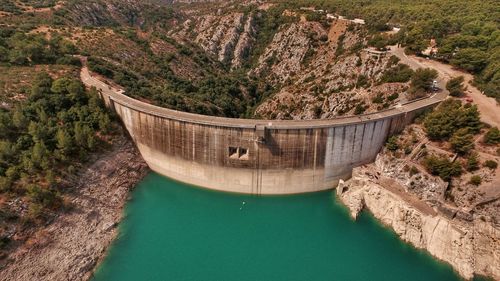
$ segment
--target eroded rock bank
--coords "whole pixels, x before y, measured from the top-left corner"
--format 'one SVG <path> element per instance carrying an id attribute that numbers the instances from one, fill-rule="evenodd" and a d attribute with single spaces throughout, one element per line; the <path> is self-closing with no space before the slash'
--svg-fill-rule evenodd
<path id="1" fill-rule="evenodd" d="M 18 281 L 47 280 L 55 281 L 78 280 L 88 280 L 100 260 L 104 257 L 106 250 L 117 234 L 117 225 L 122 217 L 122 212 L 130 190 L 147 174 L 147 166 L 129 140 L 122 136 L 116 140 L 112 150 L 106 153 L 86 169 L 82 171 L 74 191 L 70 196 L 72 209 L 56 218 L 51 224 L 37 231 L 33 238 L 18 248 L 10 255 L 8 264 L 0 271 L 0 280 L 14 280 Z"/>
<path id="2" fill-rule="evenodd" d="M 381 163 L 380 158 L 376 163 L 354 169 L 352 178 L 346 182 L 341 182 L 337 189 L 337 194 L 340 200 L 348 207 L 354 219 L 365 208 L 384 224 L 393 229 L 401 239 L 421 249 L 425 249 L 434 256 L 450 264 L 463 278 L 470 279 L 475 275 L 480 275 L 492 277 L 496 280 L 500 280 L 500 228 L 486 216 L 475 216 L 471 219 L 463 219 L 457 213 L 453 216 L 445 213 L 446 206 L 438 206 L 426 203 L 413 194 L 405 191 L 404 187 L 393 180 L 384 177 L 377 165 Z"/>

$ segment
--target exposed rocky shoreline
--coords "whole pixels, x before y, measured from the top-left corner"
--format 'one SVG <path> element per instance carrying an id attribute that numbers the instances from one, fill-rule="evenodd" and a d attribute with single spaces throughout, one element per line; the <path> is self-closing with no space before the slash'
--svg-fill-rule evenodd
<path id="1" fill-rule="evenodd" d="M 412 244 L 417 248 L 424 249 L 437 258 L 450 264 L 463 278 L 472 279 L 475 275 L 479 275 L 491 277 L 495 280 L 500 280 L 500 227 L 487 217 L 481 216 L 475 216 L 471 219 L 465 219 L 456 214 L 452 216 L 446 214 L 444 208 L 437 208 L 421 200 L 416 196 L 406 191 L 394 181 L 389 178 L 385 178 L 377 166 L 377 162 L 364 167 L 355 168 L 351 179 L 340 184 L 337 189 L 338 198 L 349 208 L 351 216 L 355 218 L 363 209 L 367 209 L 381 222 L 395 231 L 398 236 L 404 241 Z"/>
<path id="2" fill-rule="evenodd" d="M 9 262 L 0 272 L 0 280 L 14 280 L 18 281 L 47 280 L 55 281 L 78 280 L 88 280 L 97 265 L 103 258 L 107 249 L 117 234 L 117 225 L 121 221 L 123 209 L 131 189 L 147 174 L 147 166 L 131 142 L 123 136 L 119 136 L 115 142 L 113 148 L 80 173 L 79 180 L 73 192 L 69 193 L 72 209 L 59 216 L 49 225 L 40 229 L 23 245 L 17 248 L 9 257 Z"/>

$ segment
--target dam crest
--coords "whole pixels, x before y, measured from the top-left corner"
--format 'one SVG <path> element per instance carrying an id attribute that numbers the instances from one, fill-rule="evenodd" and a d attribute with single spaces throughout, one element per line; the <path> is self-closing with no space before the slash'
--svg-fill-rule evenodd
<path id="1" fill-rule="evenodd" d="M 107 107 L 118 115 L 150 168 L 158 173 L 189 184 L 222 191 L 255 194 L 291 194 L 317 191 L 334 188 L 341 179 L 349 179 L 354 167 L 373 162 L 376 156 L 389 136 L 399 132 L 421 112 L 435 106 L 447 97 L 446 92 L 439 92 L 430 97 L 409 102 L 387 110 L 375 113 L 331 119 L 301 120 L 262 120 L 215 117 L 177 111 L 152 105 L 126 96 L 121 90 L 112 87 L 90 74 L 87 68 L 83 67 L 81 73 L 82 82 L 87 86 L 97 88 Z"/>

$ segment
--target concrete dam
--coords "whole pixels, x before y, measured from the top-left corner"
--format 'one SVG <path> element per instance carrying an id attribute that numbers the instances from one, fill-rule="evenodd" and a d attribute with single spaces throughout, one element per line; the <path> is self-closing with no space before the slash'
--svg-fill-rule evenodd
<path id="1" fill-rule="evenodd" d="M 371 114 L 318 120 L 261 120 L 214 117 L 176 111 L 156 106 L 128 97 L 120 90 L 112 87 L 91 75 L 85 66 L 81 73 L 82 80 L 86 86 L 97 88 L 108 107 L 118 115 L 150 168 L 154 171 L 182 182 L 216 190 L 254 194 L 288 194 L 310 192 L 334 188 L 340 180 L 349 178 L 354 167 L 373 162 L 376 156 L 389 136 L 402 130 L 420 112 L 436 105 L 447 96 L 443 91 L 428 98 L 413 101 L 388 110 Z"/>

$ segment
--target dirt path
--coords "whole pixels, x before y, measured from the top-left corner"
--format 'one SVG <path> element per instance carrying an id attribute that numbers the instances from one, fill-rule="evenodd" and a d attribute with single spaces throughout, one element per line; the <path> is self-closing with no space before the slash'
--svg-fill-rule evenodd
<path id="1" fill-rule="evenodd" d="M 441 89 L 445 87 L 447 81 L 451 78 L 459 76 L 464 76 L 466 85 L 468 89 L 467 94 L 473 99 L 473 103 L 476 104 L 481 114 L 481 121 L 490 124 L 490 125 L 500 127 L 500 114 L 498 114 L 500 107 L 494 98 L 488 97 L 481 93 L 479 89 L 471 85 L 473 78 L 471 74 L 455 69 L 450 65 L 439 62 L 434 60 L 430 60 L 413 56 L 408 56 L 404 53 L 404 49 L 391 46 L 391 53 L 401 59 L 401 62 L 409 65 L 412 69 L 421 68 L 433 68 L 437 70 L 439 74 L 439 82 Z"/>
<path id="2" fill-rule="evenodd" d="M 102 157 L 79 175 L 79 182 L 70 197 L 72 210 L 59 216 L 49 225 L 36 232 L 32 239 L 18 248 L 9 256 L 9 260 L 6 266 L 0 270 L 0 280 L 33 281 L 31 280 L 45 281 L 88 280 L 95 267 L 104 256 L 108 247 L 117 234 L 116 226 L 121 220 L 123 207 L 127 199 L 130 188 L 134 187 L 139 180 L 143 178 L 147 170 L 146 165 L 130 141 L 124 137 L 120 137 L 113 150 Z"/>

